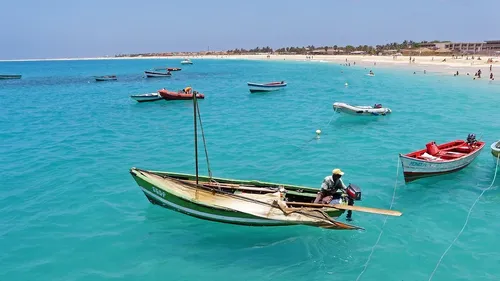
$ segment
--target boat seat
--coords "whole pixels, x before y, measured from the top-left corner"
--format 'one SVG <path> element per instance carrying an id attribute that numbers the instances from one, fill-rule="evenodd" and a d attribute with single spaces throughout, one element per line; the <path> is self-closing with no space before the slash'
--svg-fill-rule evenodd
<path id="1" fill-rule="evenodd" d="M 467 153 L 453 152 L 446 152 L 439 154 L 439 156 L 444 159 L 453 159 L 460 158 L 466 155 L 467 155 Z"/>
<path id="2" fill-rule="evenodd" d="M 468 146 L 462 146 L 452 149 L 458 152 L 466 153 L 470 153 L 471 152 L 471 148 Z"/>

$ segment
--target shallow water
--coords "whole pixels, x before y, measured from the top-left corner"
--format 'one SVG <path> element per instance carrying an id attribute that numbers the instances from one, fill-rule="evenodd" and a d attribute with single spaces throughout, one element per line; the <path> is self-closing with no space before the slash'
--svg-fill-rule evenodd
<path id="1" fill-rule="evenodd" d="M 364 227 L 365 231 L 331 231 L 307 227 L 257 228 L 220 224 L 196 219 L 152 205 L 148 202 L 128 172 L 131 167 L 189 173 L 194 173 L 192 101 L 167 101 L 139 104 L 130 98 L 132 94 L 152 92 L 162 88 L 177 90 L 189 85 L 207 96 L 199 102 L 212 172 L 217 177 L 261 180 L 319 187 L 323 178 L 337 166 L 345 172 L 345 182 L 360 185 L 364 199 L 356 205 L 389 209 L 395 183 L 397 187 L 394 209 L 404 212 L 402 217 L 389 217 L 380 241 L 361 280 L 427 280 L 441 255 L 462 227 L 469 208 L 481 191 L 491 184 L 495 167 L 488 146 L 468 168 L 453 174 L 421 180 L 405 185 L 398 164 L 398 154 L 420 149 L 429 141 L 443 142 L 466 138 L 468 133 L 474 133 L 489 145 L 499 138 L 500 124 L 499 120 L 500 88 L 498 83 L 486 83 L 442 75 L 416 75 L 402 69 L 374 68 L 375 77 L 366 76 L 365 67 L 347 67 L 325 63 L 221 60 L 193 60 L 194 65 L 181 66 L 178 60 L 114 60 L 102 61 L 0 62 L 0 72 L 24 74 L 22 79 L 0 81 L 0 162 L 3 168 L 0 182 L 0 280 L 200 280 L 231 280 L 240 275 L 248 280 L 355 280 L 361 272 L 382 227 L 384 216 L 355 212 L 353 224 Z M 463 234 L 444 259 L 432 280 L 498 280 L 500 246 L 496 241 L 496 232 L 500 231 L 499 179 L 478 203 Z M 386 117 L 356 118 L 333 113 L 332 104 L 336 101 L 365 105 L 381 103 L 394 112 Z M 287 89 L 273 93 L 250 94 L 245 82 L 287 80 Z M 183 67 L 170 78 L 144 79 L 142 70 L 163 66 Z M 92 75 L 117 74 L 117 82 L 93 82 Z M 200 146 L 200 173 L 207 174 L 204 153 Z M 314 139 L 316 129 L 322 129 L 321 139 Z"/>

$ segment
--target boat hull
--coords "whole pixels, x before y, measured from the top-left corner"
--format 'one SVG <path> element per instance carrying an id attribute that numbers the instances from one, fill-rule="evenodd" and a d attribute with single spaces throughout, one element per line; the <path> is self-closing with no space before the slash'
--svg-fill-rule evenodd
<path id="1" fill-rule="evenodd" d="M 162 98 L 163 98 L 166 100 L 192 100 L 193 98 L 193 94 L 189 94 L 178 92 L 174 92 L 166 90 L 160 90 L 158 92 Z M 199 93 L 196 94 L 197 99 L 204 99 L 204 95 Z"/>
<path id="2" fill-rule="evenodd" d="M 268 92 L 276 91 L 282 89 L 288 85 L 285 83 L 282 84 L 278 83 L 274 83 L 264 84 L 254 83 L 248 82 L 247 84 L 251 93 Z"/>
<path id="3" fill-rule="evenodd" d="M 234 202 L 228 204 L 229 200 L 222 195 L 217 194 L 218 191 L 207 191 L 194 188 L 190 188 L 174 182 L 168 182 L 165 184 L 160 184 L 154 177 L 162 175 L 162 172 L 154 172 L 156 176 L 151 177 L 150 171 L 145 171 L 133 168 L 129 171 L 149 201 L 154 204 L 197 218 L 212 221 L 231 224 L 251 226 L 287 226 L 303 224 L 311 226 L 312 222 L 300 222 L 292 220 L 276 220 L 254 215 L 236 210 L 245 206 L 241 206 L 249 203 L 244 201 Z M 343 214 L 346 211 L 333 208 L 329 208 L 324 212 L 333 219 Z M 164 173 L 164 175 L 176 175 L 186 179 L 191 179 L 195 176 L 170 173 Z M 217 179 L 218 182 L 230 181 L 237 182 L 233 180 Z M 200 183 L 204 180 L 209 180 L 200 176 Z M 342 227 L 334 229 L 352 229 L 349 227 L 345 228 Z M 207 205 L 206 202 L 212 202 L 211 206 Z M 231 206 L 235 206 L 236 209 L 232 209 Z M 321 225 L 313 225 L 315 226 L 324 227 Z"/>
<path id="4" fill-rule="evenodd" d="M 500 165 L 500 159 L 497 158 L 500 158 L 500 140 L 498 141 L 493 143 L 490 148 L 491 149 L 491 153 L 493 157 L 494 161 L 494 163 Z"/>
<path id="5" fill-rule="evenodd" d="M 133 95 L 130 97 L 138 102 L 149 102 L 161 100 L 164 98 L 157 93 L 150 93 L 152 94 L 138 95 Z"/>
<path id="6" fill-rule="evenodd" d="M 94 79 L 98 82 L 109 81 L 115 81 L 118 79 L 116 78 L 96 78 Z"/>
<path id="7" fill-rule="evenodd" d="M 0 75 L 0 79 L 21 79 L 22 75 Z"/>
<path id="8" fill-rule="evenodd" d="M 482 150 L 484 143 L 473 152 L 464 157 L 455 160 L 437 161 L 428 161 L 420 159 L 416 159 L 402 154 L 399 155 L 403 171 L 405 182 L 407 183 L 423 178 L 441 175 L 455 172 L 460 170 L 466 167 L 473 162 L 475 158 L 479 155 Z"/>
<path id="9" fill-rule="evenodd" d="M 157 72 L 145 71 L 145 74 L 147 78 L 154 78 L 167 77 L 171 77 L 172 75 L 167 73 Z"/>
<path id="10" fill-rule="evenodd" d="M 389 114 L 392 112 L 391 109 L 387 108 L 376 108 L 369 106 L 353 106 L 348 104 L 335 102 L 333 105 L 333 108 L 335 112 L 339 113 L 343 113 L 351 115 L 360 116 L 384 116 Z"/>

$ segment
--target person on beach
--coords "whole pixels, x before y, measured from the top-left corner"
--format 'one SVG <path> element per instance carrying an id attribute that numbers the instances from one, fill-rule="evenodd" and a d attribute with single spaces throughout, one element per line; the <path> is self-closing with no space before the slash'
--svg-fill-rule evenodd
<path id="1" fill-rule="evenodd" d="M 340 178 L 345 174 L 339 169 L 337 168 L 332 171 L 332 175 L 325 177 L 322 183 L 321 188 L 316 197 L 313 203 L 318 203 L 327 204 L 334 199 L 334 195 L 338 195 L 338 191 L 342 191 L 348 189 Z"/>
<path id="2" fill-rule="evenodd" d="M 490 65 L 490 72 L 492 72 L 492 65 Z"/>
<path id="3" fill-rule="evenodd" d="M 490 80 L 494 80 L 493 73 L 490 73 Z"/>

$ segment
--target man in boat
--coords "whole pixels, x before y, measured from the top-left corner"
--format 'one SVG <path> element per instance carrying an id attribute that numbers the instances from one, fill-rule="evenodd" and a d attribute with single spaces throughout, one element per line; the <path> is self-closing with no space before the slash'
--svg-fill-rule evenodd
<path id="1" fill-rule="evenodd" d="M 344 174 L 340 169 L 337 168 L 332 171 L 332 175 L 325 177 L 322 183 L 321 188 L 316 197 L 314 203 L 329 204 L 333 200 L 335 195 L 340 196 L 343 190 L 346 190 L 347 188 L 341 179 Z M 340 193 L 336 192 L 340 190 Z"/>

